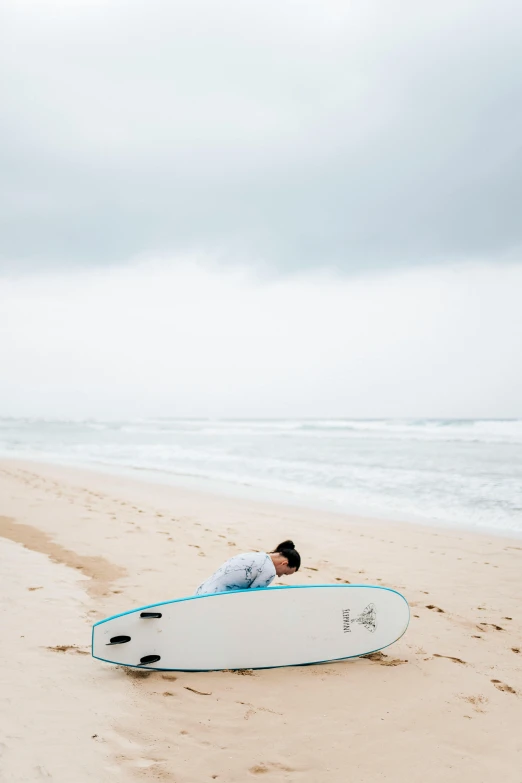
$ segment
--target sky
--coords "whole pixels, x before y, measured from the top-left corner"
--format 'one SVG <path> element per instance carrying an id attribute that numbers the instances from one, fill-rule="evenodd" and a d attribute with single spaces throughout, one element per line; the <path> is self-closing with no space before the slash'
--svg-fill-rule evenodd
<path id="1" fill-rule="evenodd" d="M 243 3 L 238 0 L 137 1 L 133 0 L 4 0 L 0 10 L 0 309 L 0 415 L 98 416 L 141 415 L 219 416 L 522 417 L 522 220 L 522 7 L 518 1 L 448 0 L 430 4 L 404 0 Z"/>

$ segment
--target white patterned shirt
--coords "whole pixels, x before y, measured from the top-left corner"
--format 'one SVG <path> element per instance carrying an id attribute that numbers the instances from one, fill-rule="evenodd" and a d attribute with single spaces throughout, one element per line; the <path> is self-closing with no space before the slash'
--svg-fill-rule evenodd
<path id="1" fill-rule="evenodd" d="M 237 590 L 263 588 L 268 586 L 276 576 L 275 568 L 269 555 L 263 552 L 251 552 L 234 556 L 227 561 L 211 576 L 198 587 L 195 594 L 202 595 Z"/>

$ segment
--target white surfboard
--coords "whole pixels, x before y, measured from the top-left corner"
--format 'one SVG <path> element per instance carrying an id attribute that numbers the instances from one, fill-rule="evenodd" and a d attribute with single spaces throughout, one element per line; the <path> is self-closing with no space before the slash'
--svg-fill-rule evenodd
<path id="1" fill-rule="evenodd" d="M 102 620 L 92 627 L 92 656 L 100 660 L 120 665 L 159 670 L 195 671 L 269 668 L 325 662 L 360 656 L 388 647 L 403 635 L 409 623 L 409 607 L 405 598 L 394 590 L 380 586 L 321 585 L 245 590 L 184 598 L 147 606 Z"/>

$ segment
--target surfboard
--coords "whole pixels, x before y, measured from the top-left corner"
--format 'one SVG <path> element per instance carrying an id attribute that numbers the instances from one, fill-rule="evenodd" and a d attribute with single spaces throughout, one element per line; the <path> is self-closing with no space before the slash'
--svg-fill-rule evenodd
<path id="1" fill-rule="evenodd" d="M 398 640 L 407 630 L 410 615 L 408 603 L 400 593 L 387 587 L 350 585 L 314 585 L 243 590 L 176 599 L 135 609 L 97 622 L 92 628 L 92 654 L 94 658 L 119 665 L 159 670 L 198 671 L 234 669 L 257 669 L 321 663 L 356 657 L 383 649 Z"/>

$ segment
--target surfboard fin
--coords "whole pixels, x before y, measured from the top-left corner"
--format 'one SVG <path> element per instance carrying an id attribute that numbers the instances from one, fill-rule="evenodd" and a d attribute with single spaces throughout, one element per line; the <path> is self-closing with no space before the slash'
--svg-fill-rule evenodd
<path id="1" fill-rule="evenodd" d="M 108 646 L 127 643 L 131 640 L 131 636 L 120 635 L 111 638 L 109 644 L 108 642 L 106 646 Z"/>
<path id="2" fill-rule="evenodd" d="M 161 659 L 161 656 L 157 655 L 146 655 L 148 656 L 143 656 L 140 660 L 140 665 L 144 665 L 157 662 Z"/>
<path id="3" fill-rule="evenodd" d="M 141 612 L 140 615 L 141 618 L 154 618 L 158 619 L 162 617 L 162 613 L 156 612 Z"/>

